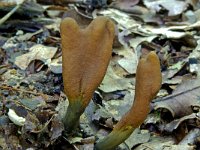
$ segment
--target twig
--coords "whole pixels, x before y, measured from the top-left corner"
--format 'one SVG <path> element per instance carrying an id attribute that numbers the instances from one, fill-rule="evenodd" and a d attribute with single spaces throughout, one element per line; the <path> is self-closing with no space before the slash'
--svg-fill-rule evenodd
<path id="1" fill-rule="evenodd" d="M 0 25 L 1 25 L 7 20 L 11 17 L 11 15 L 15 13 L 20 7 L 24 2 L 26 0 L 23 0 L 18 3 L 17 4 L 11 11 L 2 18 L 0 20 Z"/>
<path id="2" fill-rule="evenodd" d="M 50 118 L 51 119 L 47 121 L 43 127 L 39 130 L 32 131 L 32 133 L 40 133 L 46 129 L 48 125 L 52 120 L 55 116 L 55 114 Z"/>
<path id="3" fill-rule="evenodd" d="M 34 92 L 21 89 L 13 88 L 15 87 L 4 86 L 0 86 L 0 89 L 9 90 L 21 92 L 31 94 L 41 96 L 45 94 L 42 93 L 38 93 Z"/>

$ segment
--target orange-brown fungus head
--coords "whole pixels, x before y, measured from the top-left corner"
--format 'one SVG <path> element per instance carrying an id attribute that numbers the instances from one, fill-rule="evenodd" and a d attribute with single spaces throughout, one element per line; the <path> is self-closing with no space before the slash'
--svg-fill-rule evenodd
<path id="1" fill-rule="evenodd" d="M 63 67 L 63 73 L 64 91 L 70 101 L 76 100 L 77 98 L 81 98 L 85 106 L 87 105 L 92 97 L 94 91 L 98 87 L 102 80 L 105 74 L 111 55 L 112 51 L 112 47 L 114 36 L 114 25 L 112 21 L 105 17 L 98 17 L 93 20 L 87 28 L 83 29 L 80 28 L 74 19 L 69 18 L 65 18 L 61 23 L 61 41 L 62 45 Z"/>
<path id="2" fill-rule="evenodd" d="M 160 69 L 160 62 L 158 57 L 155 52 L 151 51 L 145 58 L 141 58 L 141 59 L 139 62 L 136 73 L 136 84 L 135 99 L 140 98 L 138 97 L 143 97 L 149 100 L 150 101 L 154 98 L 160 89 L 162 80 L 162 77 Z"/>

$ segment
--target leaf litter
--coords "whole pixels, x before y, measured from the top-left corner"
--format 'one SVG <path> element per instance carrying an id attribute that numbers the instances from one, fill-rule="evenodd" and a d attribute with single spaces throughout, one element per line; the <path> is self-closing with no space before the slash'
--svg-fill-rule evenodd
<path id="1" fill-rule="evenodd" d="M 119 149 L 133 149 L 137 150 L 146 149 L 198 149 L 200 144 L 199 135 L 200 120 L 199 77 L 199 63 L 200 57 L 199 44 L 200 46 L 198 30 L 200 26 L 199 9 L 200 3 L 197 1 L 183 1 L 171 0 L 167 2 L 163 0 L 155 1 L 144 0 L 140 1 L 121 0 L 113 1 L 104 8 L 102 4 L 102 9 L 93 9 L 97 7 L 91 4 L 87 5 L 83 1 L 82 5 L 75 4 L 65 4 L 61 3 L 59 7 L 54 6 L 51 2 L 46 6 L 46 2 L 41 0 L 27 2 L 11 16 L 11 18 L 0 25 L 0 115 L 0 147 L 3 149 L 48 149 L 52 148 L 65 149 L 93 149 L 95 141 L 95 136 L 100 138 L 109 132 L 125 112 L 128 111 L 132 104 L 134 95 L 135 75 L 138 60 L 141 54 L 154 50 L 159 55 L 161 63 L 163 79 L 162 88 L 157 97 L 152 103 L 151 112 L 146 120 L 124 143 L 120 145 Z M 101 15 L 108 16 L 114 20 L 117 26 L 116 45 L 114 45 L 112 58 L 105 77 L 100 86 L 95 93 L 93 99 L 80 120 L 80 129 L 75 135 L 69 136 L 62 134 L 64 128 L 61 120 L 62 112 L 67 106 L 67 99 L 63 93 L 62 76 L 62 62 L 59 29 L 60 21 L 63 15 L 78 19 L 78 23 L 85 27 L 92 19 L 91 18 Z M 0 16 L 2 17 L 15 7 L 17 1 L 13 0 L 13 3 L 6 2 L 0 3 Z M 18 126 L 10 117 L 20 117 L 25 119 L 22 127 Z M 16 114 L 9 116 L 9 110 L 13 110 Z"/>

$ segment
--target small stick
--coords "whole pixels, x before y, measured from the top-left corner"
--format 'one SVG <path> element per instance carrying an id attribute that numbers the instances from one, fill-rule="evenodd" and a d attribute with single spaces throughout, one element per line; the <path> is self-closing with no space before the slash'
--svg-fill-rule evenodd
<path id="1" fill-rule="evenodd" d="M 23 1 L 18 2 L 16 6 L 7 14 L 2 18 L 0 20 L 0 25 L 1 25 L 7 20 L 12 16 L 10 15 L 13 15 L 21 6 L 24 2 L 26 0 L 21 0 Z"/>
<path id="2" fill-rule="evenodd" d="M 21 89 L 13 88 L 15 87 L 4 86 L 0 86 L 0 89 L 9 90 L 11 90 L 21 92 L 30 94 L 37 95 L 41 96 L 45 94 L 39 93 L 34 92 Z"/>

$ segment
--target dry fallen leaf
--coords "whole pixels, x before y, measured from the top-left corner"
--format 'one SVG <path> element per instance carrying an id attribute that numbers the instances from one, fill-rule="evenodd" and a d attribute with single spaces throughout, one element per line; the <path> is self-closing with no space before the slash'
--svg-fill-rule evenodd
<path id="1" fill-rule="evenodd" d="M 185 116 L 179 119 L 174 120 L 171 122 L 165 125 L 164 130 L 168 132 L 172 132 L 173 130 L 177 129 L 182 122 L 190 119 L 196 119 L 194 118 L 199 119 L 200 119 L 200 118 L 198 118 L 196 113 L 192 113 L 191 115 Z"/>
<path id="2" fill-rule="evenodd" d="M 36 60 L 40 60 L 44 62 L 46 64 L 50 64 L 51 60 L 51 59 L 55 54 L 57 50 L 57 48 L 55 47 L 49 47 L 39 44 L 38 45 L 34 45 L 34 46 L 30 48 L 30 52 L 27 53 L 20 56 L 16 57 L 15 63 L 20 69 L 25 70 L 27 68 L 31 61 Z"/>
<path id="3" fill-rule="evenodd" d="M 124 90 L 132 87 L 131 84 L 131 80 L 129 79 L 127 79 L 117 76 L 113 70 L 111 66 L 109 66 L 107 70 L 107 72 L 99 88 L 101 90 L 104 92 L 106 92 L 106 93 L 115 91 L 120 90 Z"/>
<path id="4" fill-rule="evenodd" d="M 123 48 L 124 49 L 119 49 L 115 50 L 115 53 L 119 55 L 119 56 L 123 56 L 123 58 L 119 58 L 119 60 L 117 61 L 120 66 L 124 69 L 130 74 L 135 74 L 136 72 L 137 63 L 137 59 L 136 55 L 131 49 Z"/>
<path id="5" fill-rule="evenodd" d="M 174 16 L 182 13 L 187 7 L 187 3 L 182 1 L 174 0 L 167 0 L 169 1 L 161 0 L 154 1 L 148 0 L 143 0 L 145 5 L 148 6 L 146 7 L 157 12 L 161 11 L 162 8 L 163 10 L 163 8 L 167 10 L 168 10 L 168 16 Z"/>
<path id="6" fill-rule="evenodd" d="M 188 144 L 189 145 L 190 144 L 191 145 L 196 143 L 197 141 L 197 137 L 199 137 L 200 135 L 200 130 L 198 127 L 193 129 L 180 141 L 182 142 L 179 142 L 179 146 L 181 143 L 181 145 Z"/>
<path id="7" fill-rule="evenodd" d="M 191 108 L 195 107 L 193 106 L 200 107 L 200 98 L 199 100 L 200 92 L 200 79 L 196 79 L 194 80 L 190 80 L 186 81 L 179 86 L 177 88 L 171 95 L 165 97 L 153 102 L 153 108 L 156 109 L 167 109 L 171 113 L 173 117 L 178 118 L 176 117 L 181 117 L 192 114 L 193 113 L 193 109 Z"/>

